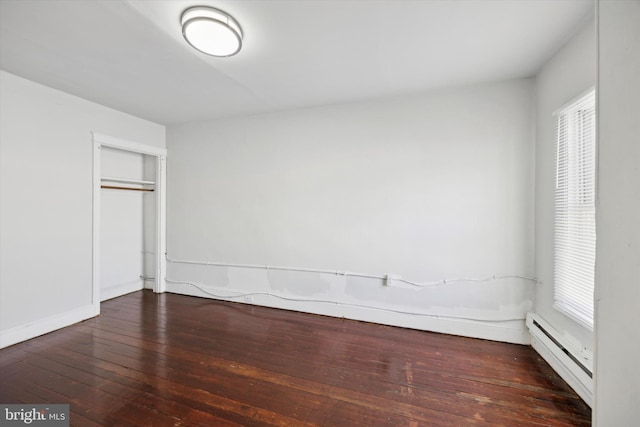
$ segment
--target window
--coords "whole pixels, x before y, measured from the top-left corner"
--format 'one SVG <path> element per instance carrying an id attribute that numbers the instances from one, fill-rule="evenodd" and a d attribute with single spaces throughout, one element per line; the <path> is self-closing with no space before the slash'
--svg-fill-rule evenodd
<path id="1" fill-rule="evenodd" d="M 554 261 L 554 307 L 590 329 L 593 329 L 595 246 L 596 240 L 595 217 L 595 173 L 596 151 L 595 116 L 595 91 L 593 90 L 557 113 L 557 150 L 555 204 Z"/>

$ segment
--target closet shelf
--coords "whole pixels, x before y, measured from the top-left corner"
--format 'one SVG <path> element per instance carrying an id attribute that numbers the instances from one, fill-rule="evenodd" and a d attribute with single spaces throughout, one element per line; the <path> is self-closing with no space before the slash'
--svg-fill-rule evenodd
<path id="1" fill-rule="evenodd" d="M 155 185 L 155 181 L 138 180 L 110 177 L 102 177 L 101 180 L 103 182 L 110 182 L 127 184 L 146 185 Z"/>

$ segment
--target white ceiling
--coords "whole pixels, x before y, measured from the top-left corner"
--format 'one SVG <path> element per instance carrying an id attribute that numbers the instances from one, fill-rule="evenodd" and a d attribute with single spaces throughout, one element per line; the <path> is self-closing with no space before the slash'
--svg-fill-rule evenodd
<path id="1" fill-rule="evenodd" d="M 331 104 L 418 92 L 437 88 L 532 76 L 593 13 L 593 0 L 392 0 L 380 1 L 348 0 L 235 0 L 0 0 L 0 69 L 125 112 L 163 124 Z M 182 11 L 193 5 L 210 5 L 226 11 L 239 20 L 245 34 L 243 51 L 231 58 L 212 58 L 193 50 L 182 38 L 179 20 Z"/>

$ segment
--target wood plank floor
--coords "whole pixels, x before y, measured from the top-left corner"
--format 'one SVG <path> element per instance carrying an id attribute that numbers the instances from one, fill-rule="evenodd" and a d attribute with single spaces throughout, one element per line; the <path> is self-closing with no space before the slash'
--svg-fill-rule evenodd
<path id="1" fill-rule="evenodd" d="M 456 426 L 475 425 L 498 426 L 590 426 L 591 410 L 530 347 L 425 332 L 185 296 L 141 291 L 105 302 L 98 317 L 0 351 L 0 403 L 71 403 L 71 425 L 142 426 Z"/>

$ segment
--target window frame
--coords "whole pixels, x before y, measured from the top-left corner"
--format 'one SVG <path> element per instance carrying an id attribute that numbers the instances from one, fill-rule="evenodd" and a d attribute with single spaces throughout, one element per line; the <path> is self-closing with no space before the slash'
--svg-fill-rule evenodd
<path id="1" fill-rule="evenodd" d="M 553 259 L 554 263 L 553 290 L 554 308 L 586 328 L 593 331 L 594 323 L 594 304 L 596 235 L 595 211 L 596 207 L 597 179 L 596 88 L 590 88 L 555 112 L 556 120 L 556 165 L 555 170 Z"/>

